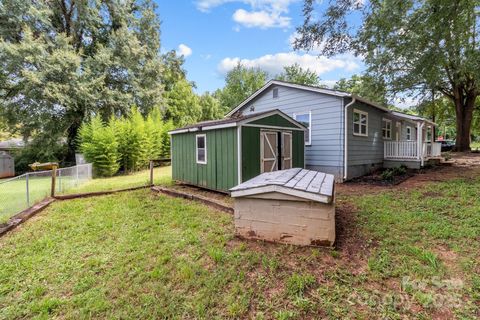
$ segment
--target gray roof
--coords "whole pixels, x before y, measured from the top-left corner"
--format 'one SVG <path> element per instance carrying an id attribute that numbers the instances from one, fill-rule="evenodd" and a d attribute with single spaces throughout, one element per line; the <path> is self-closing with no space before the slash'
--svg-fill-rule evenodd
<path id="1" fill-rule="evenodd" d="M 427 122 L 432 124 L 436 124 L 435 123 L 425 118 L 419 116 L 403 113 L 397 111 L 393 111 L 391 112 L 394 116 L 398 117 L 414 121 L 418 121 Z"/>
<path id="2" fill-rule="evenodd" d="M 23 148 L 25 145 L 24 141 L 20 138 L 14 138 L 4 141 L 0 141 L 0 149 L 7 150 L 12 149 L 16 149 Z"/>
<path id="3" fill-rule="evenodd" d="M 212 120 L 200 122 L 195 124 L 186 126 L 173 130 L 169 132 L 171 134 L 187 132 L 191 132 L 203 130 L 207 130 L 216 129 L 222 127 L 236 126 L 240 124 L 247 123 L 251 121 L 272 115 L 277 114 L 283 117 L 303 130 L 306 130 L 306 127 L 302 124 L 293 119 L 278 109 L 272 110 L 234 117 L 225 118 L 217 120 Z"/>
<path id="4" fill-rule="evenodd" d="M 304 90 L 335 96 L 342 98 L 350 98 L 355 100 L 366 104 L 394 115 L 398 117 L 410 120 L 417 121 L 425 121 L 434 124 L 434 123 L 424 118 L 418 116 L 414 116 L 399 112 L 393 111 L 384 106 L 354 94 L 343 91 L 331 89 L 293 83 L 284 81 L 276 80 L 269 80 L 264 86 L 259 89 L 227 114 L 226 117 L 232 116 L 239 110 L 253 100 L 265 90 L 269 87 L 273 85 L 289 87 Z"/>
<path id="5" fill-rule="evenodd" d="M 239 197 L 264 193 L 277 192 L 301 198 L 326 203 L 332 202 L 334 194 L 334 176 L 326 173 L 299 168 L 294 168 L 290 169 L 264 173 L 230 189 L 232 197 Z"/>

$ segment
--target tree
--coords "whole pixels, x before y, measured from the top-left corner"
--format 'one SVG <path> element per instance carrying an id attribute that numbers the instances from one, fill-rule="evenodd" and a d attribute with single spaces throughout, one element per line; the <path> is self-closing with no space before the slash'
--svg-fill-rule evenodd
<path id="1" fill-rule="evenodd" d="M 199 103 L 201 110 L 201 116 L 199 120 L 204 121 L 202 120 L 207 120 L 218 119 L 224 116 L 226 112 L 228 112 L 227 108 L 222 108 L 219 100 L 215 96 L 211 94 L 208 91 L 199 97 Z"/>
<path id="2" fill-rule="evenodd" d="M 168 107 L 165 111 L 164 118 L 166 120 L 172 120 L 175 125 L 182 126 L 195 123 L 200 119 L 202 112 L 199 103 L 197 95 L 193 92 L 191 84 L 186 79 L 181 79 L 174 84 L 171 90 L 165 93 L 165 101 Z"/>
<path id="3" fill-rule="evenodd" d="M 353 0 L 341 0 L 331 3 L 321 15 L 316 12 L 317 3 L 313 0 L 304 0 L 304 25 L 298 28 L 299 37 L 295 41 L 295 49 L 309 49 L 322 43 L 322 54 L 330 56 L 351 51 L 364 57 L 370 75 L 386 83 L 388 91 L 392 93 L 407 92 L 427 97 L 432 90 L 439 92 L 452 101 L 455 109 L 457 138 L 455 147 L 459 151 L 469 150 L 471 126 L 475 102 L 480 92 L 479 78 L 480 63 L 478 11 L 479 5 L 478 0 L 451 1 L 447 0 L 424 0 L 398 1 L 376 0 L 365 2 Z M 363 17 L 361 26 L 352 25 L 356 20 L 351 17 L 359 14 Z"/>
<path id="4" fill-rule="evenodd" d="M 380 104 L 386 105 L 388 104 L 387 93 L 385 86 L 380 83 L 370 76 L 366 75 L 351 75 L 353 76 L 349 79 L 342 78 L 334 85 L 333 89 L 348 92 L 359 96 Z"/>
<path id="5" fill-rule="evenodd" d="M 55 148 L 59 141 L 67 138 L 68 152 L 67 157 L 72 160 L 76 147 L 75 143 L 78 131 L 84 119 L 99 113 L 105 121 L 112 115 L 127 114 L 131 105 L 137 105 L 144 115 L 162 102 L 162 62 L 159 37 L 160 23 L 155 11 L 155 5 L 151 0 L 113 1 L 106 0 L 92 1 L 3 0 L 0 6 L 0 113 L 6 119 L 10 128 L 33 140 L 32 145 L 42 141 L 49 141 L 43 148 Z"/>
<path id="6" fill-rule="evenodd" d="M 225 79 L 226 86 L 221 90 L 217 90 L 215 94 L 220 101 L 221 106 L 227 110 L 231 110 L 264 85 L 268 76 L 266 72 L 258 68 L 248 68 L 239 63 L 238 63 L 235 68 L 228 72 Z"/>
<path id="7" fill-rule="evenodd" d="M 277 79 L 283 81 L 290 82 L 303 85 L 307 85 L 321 87 L 320 80 L 317 74 L 309 69 L 304 69 L 297 63 L 289 66 L 284 66 L 284 71 L 275 77 Z"/>

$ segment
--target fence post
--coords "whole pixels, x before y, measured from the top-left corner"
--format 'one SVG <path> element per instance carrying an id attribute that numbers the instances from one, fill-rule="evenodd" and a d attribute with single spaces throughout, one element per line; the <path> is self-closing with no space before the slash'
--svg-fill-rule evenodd
<path id="1" fill-rule="evenodd" d="M 55 166 L 53 166 L 52 169 L 52 173 L 51 190 L 51 197 L 53 197 L 55 196 L 55 192 L 56 176 L 56 171 L 57 167 Z"/>
<path id="2" fill-rule="evenodd" d="M 27 172 L 26 177 L 26 193 L 27 207 L 30 207 L 29 194 L 29 175 Z"/>
<path id="3" fill-rule="evenodd" d="M 79 174 L 78 170 L 79 172 L 78 167 L 79 169 L 78 165 L 75 166 L 76 170 L 76 179 L 75 186 L 78 186 L 79 182 Z"/>
<path id="4" fill-rule="evenodd" d="M 153 160 L 150 160 L 150 186 L 153 186 L 154 185 L 153 172 Z"/>

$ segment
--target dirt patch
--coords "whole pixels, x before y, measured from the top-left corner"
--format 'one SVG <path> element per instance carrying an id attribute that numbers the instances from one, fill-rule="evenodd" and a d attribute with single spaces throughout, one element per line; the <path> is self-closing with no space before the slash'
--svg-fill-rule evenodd
<path id="1" fill-rule="evenodd" d="M 446 165 L 441 165 L 416 171 L 414 175 L 403 181 L 395 185 L 391 184 L 387 184 L 383 185 L 379 184 L 364 183 L 356 181 L 351 181 L 336 185 L 336 190 L 339 195 L 356 195 L 373 194 L 391 190 L 400 190 L 417 189 L 431 182 L 442 182 L 454 179 L 474 179 L 480 175 L 480 153 L 453 153 L 452 158 L 453 162 Z"/>
<path id="2" fill-rule="evenodd" d="M 176 184 L 171 187 L 172 189 L 191 194 L 209 198 L 223 204 L 227 206 L 233 207 L 233 199 L 227 194 L 210 190 L 205 189 L 198 187 L 193 186 L 184 184 Z"/>
<path id="3" fill-rule="evenodd" d="M 336 248 L 342 259 L 356 266 L 355 270 L 360 273 L 366 266 L 366 258 L 374 244 L 366 238 L 361 229 L 357 213 L 358 209 L 350 203 L 338 199 L 336 206 L 336 218 L 335 222 L 336 226 Z"/>

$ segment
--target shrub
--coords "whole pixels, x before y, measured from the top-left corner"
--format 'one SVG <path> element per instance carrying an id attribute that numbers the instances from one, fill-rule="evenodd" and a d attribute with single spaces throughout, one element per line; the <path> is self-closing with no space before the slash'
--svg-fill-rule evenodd
<path id="1" fill-rule="evenodd" d="M 96 116 L 88 123 L 83 124 L 79 132 L 80 142 L 80 150 L 84 155 L 86 160 L 92 163 L 96 174 L 103 176 L 111 176 L 118 172 L 119 166 L 118 142 L 112 125 L 105 125 L 101 120 L 100 116 Z"/>
<path id="2" fill-rule="evenodd" d="M 120 168 L 127 172 L 136 171 L 147 167 L 150 159 L 163 158 L 169 157 L 170 151 L 170 138 L 167 132 L 173 129 L 173 122 L 163 123 L 162 116 L 160 110 L 156 107 L 145 119 L 136 107 L 132 109 L 128 117 L 117 118 L 112 117 L 106 126 L 98 116 L 82 126 L 79 135 L 79 143 L 81 152 L 84 154 L 87 161 L 92 162 L 97 174 L 104 176 L 114 175 Z"/>
<path id="3" fill-rule="evenodd" d="M 382 180 L 389 181 L 393 181 L 396 176 L 400 176 L 406 174 L 407 172 L 407 168 L 405 165 L 401 165 L 400 167 L 389 168 L 384 170 L 381 175 Z"/>

